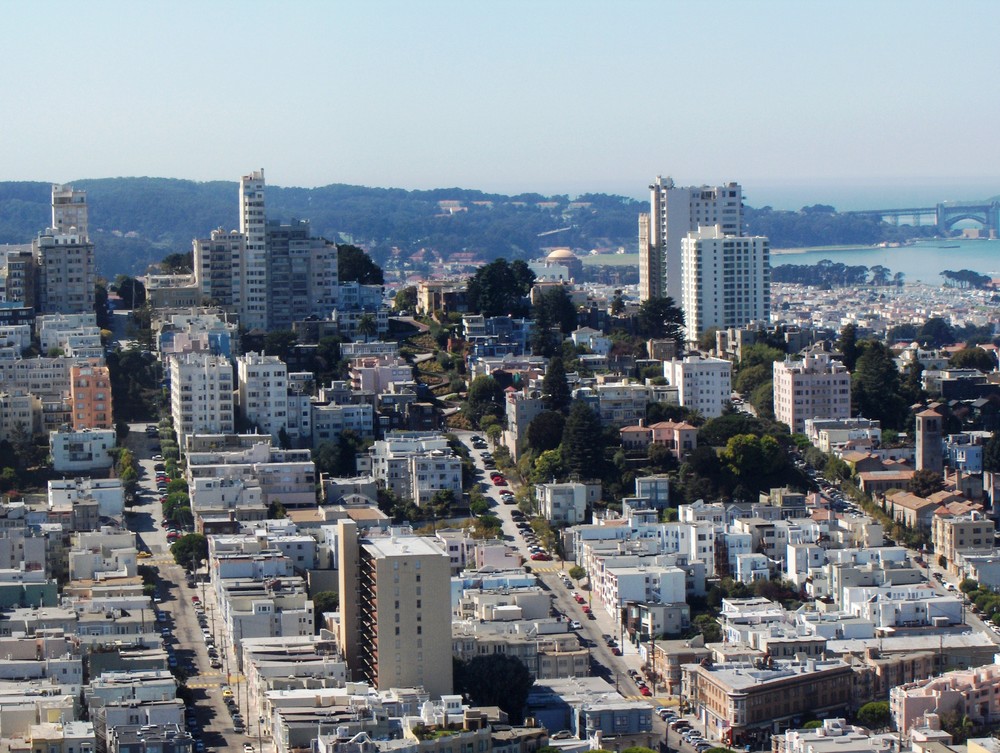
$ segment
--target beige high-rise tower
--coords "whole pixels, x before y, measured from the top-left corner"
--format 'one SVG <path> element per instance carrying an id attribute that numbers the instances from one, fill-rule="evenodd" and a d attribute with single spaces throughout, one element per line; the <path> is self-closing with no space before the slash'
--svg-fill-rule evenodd
<path id="1" fill-rule="evenodd" d="M 386 535 L 360 536 L 354 521 L 340 521 L 338 525 L 340 608 L 339 641 L 354 679 L 367 681 L 379 689 L 421 686 L 433 697 L 452 693 L 452 672 L 450 570 L 450 558 L 430 539 L 412 535 Z"/>
<path id="2" fill-rule="evenodd" d="M 68 186 L 52 185 L 52 227 L 40 233 L 32 243 L 32 253 L 39 265 L 38 283 L 39 293 L 37 310 L 41 313 L 59 313 L 66 314 L 89 313 L 94 311 L 96 276 L 93 244 L 89 243 L 86 195 L 84 191 L 77 191 Z"/>

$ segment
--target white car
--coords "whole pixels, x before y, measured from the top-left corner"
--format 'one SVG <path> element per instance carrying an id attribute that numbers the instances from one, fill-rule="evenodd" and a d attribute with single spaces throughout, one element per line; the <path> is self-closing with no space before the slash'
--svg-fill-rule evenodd
<path id="1" fill-rule="evenodd" d="M 582 629 L 582 625 L 579 621 L 573 620 L 574 621 L 570 621 L 569 626 L 571 630 L 577 630 Z"/>

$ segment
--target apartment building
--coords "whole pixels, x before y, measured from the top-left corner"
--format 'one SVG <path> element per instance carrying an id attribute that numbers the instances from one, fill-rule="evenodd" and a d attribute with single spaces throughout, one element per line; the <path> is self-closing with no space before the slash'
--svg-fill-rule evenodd
<path id="1" fill-rule="evenodd" d="M 236 358 L 238 391 L 237 403 L 241 417 L 249 424 L 258 427 L 259 431 L 271 435 L 273 439 L 277 440 L 282 429 L 286 429 L 288 422 L 288 368 L 277 356 L 267 356 L 262 353 L 248 353 Z"/>
<path id="2" fill-rule="evenodd" d="M 587 505 L 587 488 L 585 484 L 574 482 L 566 483 L 535 484 L 535 492 L 538 515 L 557 525 L 575 525 L 585 521 Z"/>
<path id="3" fill-rule="evenodd" d="M 70 397 L 73 429 L 77 430 L 88 429 L 114 429 L 112 394 L 110 380 L 110 372 L 107 366 L 83 364 L 70 366 Z"/>
<path id="4" fill-rule="evenodd" d="M 505 406 L 506 427 L 503 434 L 503 443 L 508 449 L 514 461 L 518 460 L 524 447 L 527 429 L 531 422 L 544 408 L 540 391 L 525 389 L 518 391 L 511 389 L 505 392 Z"/>
<path id="5" fill-rule="evenodd" d="M 65 427 L 49 433 L 49 443 L 53 469 L 59 473 L 84 473 L 110 469 L 113 464 L 112 450 L 116 447 L 116 432 L 112 429 L 84 429 L 78 430 Z"/>
<path id="6" fill-rule="evenodd" d="M 233 369 L 228 359 L 204 353 L 186 353 L 169 358 L 171 410 L 175 430 L 180 438 L 182 449 L 186 451 L 189 434 L 231 434 L 235 431 Z"/>
<path id="7" fill-rule="evenodd" d="M 794 361 L 786 357 L 785 361 L 776 361 L 773 366 L 773 395 L 776 420 L 787 425 L 793 433 L 804 433 L 806 419 L 846 419 L 850 417 L 851 405 L 851 375 L 841 362 L 833 360 L 828 353 L 817 352 L 806 354 L 802 360 Z"/>
<path id="8" fill-rule="evenodd" d="M 853 672 L 850 666 L 841 660 L 822 660 L 808 659 L 804 661 L 773 660 L 766 665 L 749 665 L 745 663 L 728 663 L 684 665 L 682 669 L 682 694 L 694 708 L 700 722 L 704 724 L 708 737 L 732 746 L 751 745 L 755 750 L 768 741 L 772 731 L 788 727 L 795 718 L 808 714 L 823 718 L 844 713 L 853 706 Z"/>
<path id="9" fill-rule="evenodd" d="M 96 277 L 93 244 L 89 242 L 88 231 L 86 194 L 82 191 L 75 191 L 69 186 L 53 185 L 52 190 L 52 226 L 38 234 L 32 244 L 32 253 L 38 263 L 39 296 L 38 309 L 41 313 L 85 314 L 93 312 Z"/>
<path id="10" fill-rule="evenodd" d="M 367 403 L 355 404 L 325 404 L 311 403 L 310 408 L 310 419 L 312 446 L 314 447 L 323 442 L 336 442 L 345 430 L 353 431 L 363 438 L 370 439 L 375 435 L 375 412 L 373 406 Z"/>
<path id="11" fill-rule="evenodd" d="M 404 359 L 398 356 L 392 356 L 381 355 L 359 357 L 352 360 L 349 369 L 350 388 L 355 391 L 372 392 L 377 394 L 387 391 L 392 383 L 413 382 L 413 369 Z"/>
<path id="12" fill-rule="evenodd" d="M 936 677 L 895 687 L 890 690 L 889 701 L 894 724 L 901 735 L 907 736 L 915 727 L 919 726 L 925 713 L 945 714 L 955 712 L 961 717 L 966 716 L 976 726 L 988 723 L 1000 714 L 1000 693 L 996 692 L 1000 684 L 1000 664 L 993 664 L 949 672 Z"/>
<path id="13" fill-rule="evenodd" d="M 677 388 L 679 402 L 681 406 L 699 411 L 705 419 L 718 417 L 730 403 L 732 394 L 732 363 L 724 359 L 714 358 L 696 354 L 664 362 L 664 376 L 669 384 Z"/>
<path id="14" fill-rule="evenodd" d="M 336 310 L 338 287 L 337 250 L 335 244 L 312 236 L 309 220 L 294 220 L 286 224 L 271 219 L 265 225 L 266 268 L 268 284 L 267 303 L 267 322 L 270 330 L 291 330 L 293 322 L 312 316 L 322 319 L 329 318 Z"/>
<path id="15" fill-rule="evenodd" d="M 339 641 L 354 679 L 367 681 L 379 689 L 422 686 L 432 697 L 452 693 L 452 638 L 450 606 L 450 566 L 448 556 L 432 540 L 410 535 L 360 536 L 355 522 L 341 519 L 338 523 L 339 553 L 339 591 L 342 595 L 339 630 Z"/>
<path id="16" fill-rule="evenodd" d="M 462 495 L 462 478 L 461 459 L 453 453 L 445 437 L 435 432 L 412 432 L 394 431 L 387 434 L 384 439 L 376 441 L 369 451 L 372 472 L 378 484 L 404 499 L 410 499 L 417 505 L 425 504 L 438 490 L 448 490 L 457 495 Z"/>
<path id="17" fill-rule="evenodd" d="M 676 302 L 683 301 L 682 272 L 682 241 L 690 232 L 718 225 L 723 235 L 742 236 L 743 230 L 742 188 L 738 183 L 729 183 L 723 186 L 677 187 L 671 178 L 658 177 L 650 187 L 650 213 L 639 215 L 640 289 L 640 300 L 644 301 L 652 298 L 671 297 Z"/>
<path id="18" fill-rule="evenodd" d="M 931 539 L 934 553 L 945 560 L 947 570 L 953 574 L 959 574 L 960 555 L 982 555 L 991 552 L 995 546 L 996 527 L 992 520 L 978 512 L 970 512 L 956 515 L 945 513 L 935 514 L 931 521 Z"/>
<path id="19" fill-rule="evenodd" d="M 309 449 L 285 450 L 272 447 L 268 435 L 260 435 L 251 446 L 241 448 L 197 451 L 189 446 L 187 458 L 187 480 L 193 491 L 192 503 L 197 509 L 203 502 L 197 493 L 204 488 L 209 500 L 219 494 L 225 495 L 223 499 L 227 508 L 232 507 L 232 495 L 249 493 L 255 487 L 259 487 L 265 507 L 277 501 L 286 509 L 314 506 L 316 501 L 316 471 Z M 222 481 L 226 479 L 239 480 L 244 484 L 229 491 L 223 486 L 214 487 L 204 480 Z"/>
<path id="20" fill-rule="evenodd" d="M 213 303 L 227 310 L 238 311 L 238 306 L 242 298 L 241 278 L 239 274 L 246 250 L 246 238 L 243 233 L 235 230 L 228 232 L 221 227 L 212 231 L 209 238 L 193 240 L 193 263 L 196 283 L 200 291 L 201 299 L 207 303 Z"/>
<path id="21" fill-rule="evenodd" d="M 713 327 L 721 329 L 740 327 L 756 322 L 768 324 L 770 317 L 770 280 L 769 243 L 766 237 L 725 234 L 719 224 L 690 232 L 681 241 L 682 304 L 688 341 L 696 341 L 700 334 Z"/>
<path id="22" fill-rule="evenodd" d="M 5 247 L 0 256 L 0 299 L 11 305 L 19 304 L 33 313 L 37 303 L 38 265 L 30 244 Z"/>

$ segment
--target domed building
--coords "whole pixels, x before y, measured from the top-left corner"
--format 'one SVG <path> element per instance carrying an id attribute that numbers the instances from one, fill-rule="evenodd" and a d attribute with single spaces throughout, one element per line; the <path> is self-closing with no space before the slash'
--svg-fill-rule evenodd
<path id="1" fill-rule="evenodd" d="M 568 248 L 558 248 L 553 250 L 543 259 L 529 262 L 529 267 L 535 272 L 537 279 L 555 281 L 581 280 L 583 267 L 581 260 Z"/>

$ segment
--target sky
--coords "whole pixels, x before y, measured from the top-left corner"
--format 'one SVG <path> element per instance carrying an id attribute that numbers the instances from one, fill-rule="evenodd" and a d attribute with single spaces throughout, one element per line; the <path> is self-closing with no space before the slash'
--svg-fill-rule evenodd
<path id="1" fill-rule="evenodd" d="M 256 2 L 252 0 L 92 0 L 85 2 L 0 0 L 0 180 L 71 181 L 75 179 L 138 175 L 228 181 L 263 166 L 269 184 L 306 187 L 336 183 L 409 188 L 461 187 L 508 193 L 571 194 L 598 191 L 643 197 L 656 174 L 671 175 L 679 185 L 740 181 L 751 204 L 791 208 L 818 201 L 850 209 L 887 201 L 932 201 L 1000 194 L 1000 47 L 989 37 L 1000 28 L 1000 2 L 989 0 L 702 1 L 636 0 L 385 0 Z"/>

